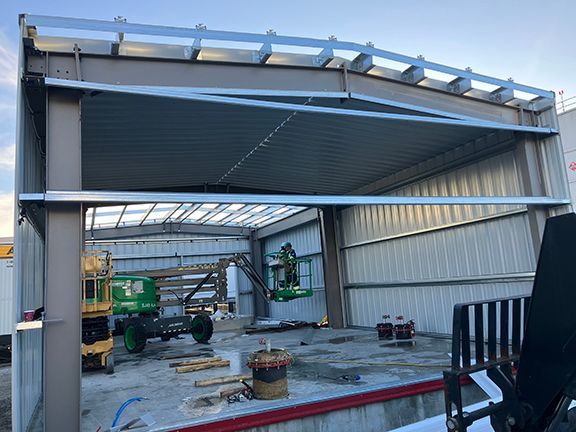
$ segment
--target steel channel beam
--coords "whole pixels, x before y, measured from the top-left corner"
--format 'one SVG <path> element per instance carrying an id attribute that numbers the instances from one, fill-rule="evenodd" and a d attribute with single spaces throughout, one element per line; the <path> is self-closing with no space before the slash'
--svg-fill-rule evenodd
<path id="1" fill-rule="evenodd" d="M 154 234 L 188 233 L 191 234 L 209 234 L 227 236 L 248 236 L 250 231 L 248 228 L 229 226 L 207 225 L 201 225 L 189 223 L 167 223 L 165 224 L 150 224 L 113 228 L 104 228 L 86 232 L 86 240 L 97 240 L 114 239 L 140 236 Z"/>
<path id="2" fill-rule="evenodd" d="M 538 142 L 528 135 L 524 135 L 518 142 L 516 150 L 516 158 L 519 169 L 519 174 L 524 193 L 531 194 L 541 194 L 545 193 L 545 188 L 542 173 L 543 168 L 540 157 L 538 153 Z M 528 207 L 528 223 L 533 247 L 534 259 L 538 260 L 545 225 L 548 214 L 547 209 L 543 206 L 536 204 L 530 204 Z"/>
<path id="3" fill-rule="evenodd" d="M 552 128 L 516 125 L 476 119 L 467 120 L 378 112 L 346 109 L 298 104 L 240 98 L 192 93 L 180 90 L 168 90 L 162 87 L 142 86 L 131 86 L 107 84 L 51 78 L 45 78 L 45 84 L 49 87 L 68 88 L 72 89 L 98 91 L 135 95 L 163 97 L 176 99 L 244 106 L 267 109 L 273 109 L 294 112 L 301 112 L 364 118 L 369 118 L 383 120 L 433 124 L 496 130 L 506 130 L 544 134 L 557 134 L 557 130 Z"/>
<path id="4" fill-rule="evenodd" d="M 325 284 L 326 305 L 328 318 L 331 327 L 336 329 L 346 327 L 345 302 L 345 298 L 340 271 L 340 263 L 338 239 L 337 216 L 336 208 L 333 205 L 328 207 L 324 207 L 320 213 L 320 229 L 322 249 L 323 269 Z"/>
<path id="5" fill-rule="evenodd" d="M 45 309 L 47 320 L 62 320 L 46 325 L 44 332 L 44 361 L 43 382 L 44 408 L 44 430 L 49 432 L 56 431 L 80 431 L 81 369 L 81 254 L 84 235 L 82 204 L 78 202 L 58 203 L 46 203 L 46 276 Z M 48 95 L 47 136 L 47 187 L 53 189 L 79 190 L 81 186 L 81 138 L 80 93 L 74 92 L 50 91 Z"/>
<path id="6" fill-rule="evenodd" d="M 399 54 L 369 46 L 356 43 L 333 40 L 324 40 L 300 37 L 280 36 L 273 34 L 258 34 L 222 31 L 216 31 L 204 29 L 190 29 L 177 27 L 146 25 L 130 23 L 33 15 L 25 15 L 26 25 L 32 26 L 95 31 L 117 33 L 136 34 L 154 36 L 164 36 L 205 40 L 213 40 L 237 42 L 247 42 L 302 47 L 311 47 L 320 49 L 354 51 L 367 56 L 373 56 L 443 73 L 456 77 L 465 78 L 532 94 L 546 98 L 554 98 L 553 92 L 517 83 L 447 66 L 422 59 Z"/>
<path id="7" fill-rule="evenodd" d="M 250 237 L 250 256 L 254 268 L 260 277 L 264 279 L 263 271 L 264 261 L 262 240 L 258 239 L 253 231 Z M 254 285 L 253 291 L 254 313 L 254 317 L 268 317 L 270 314 L 270 306 L 259 293 L 255 292 L 258 288 Z"/>
<path id="8" fill-rule="evenodd" d="M 422 107 L 421 113 L 427 110 L 441 110 L 455 114 L 504 123 L 518 124 L 518 107 L 493 103 L 477 97 L 460 96 L 439 90 L 386 79 L 379 76 L 348 72 L 345 85 L 342 81 L 342 69 L 326 68 L 320 69 L 279 65 L 267 66 L 242 63 L 226 63 L 175 61 L 170 62 L 152 58 L 92 56 L 85 54 L 82 59 L 83 80 L 87 82 L 147 86 L 159 86 L 174 90 L 185 88 L 188 92 L 234 96 L 261 96 L 334 98 L 341 95 L 345 98 L 364 95 L 368 98 L 387 99 L 400 103 Z M 35 71 L 45 77 L 71 79 L 64 71 L 75 68 L 74 55 L 50 52 L 49 70 L 39 69 Z M 28 57 L 28 63 L 33 64 L 35 57 Z M 211 90 L 217 86 L 223 89 L 217 92 Z"/>
<path id="9" fill-rule="evenodd" d="M 168 203 L 186 202 L 190 203 L 251 204 L 267 204 L 290 205 L 313 207 L 320 207 L 330 205 L 341 205 L 345 206 L 354 205 L 529 205 L 552 206 L 566 205 L 570 203 L 569 198 L 557 198 L 545 196 L 364 196 L 342 195 L 283 195 L 261 194 L 224 194 L 202 193 L 152 193 L 142 192 L 49 190 L 45 193 L 21 193 L 19 199 L 22 203 L 52 203 L 121 204 Z"/>

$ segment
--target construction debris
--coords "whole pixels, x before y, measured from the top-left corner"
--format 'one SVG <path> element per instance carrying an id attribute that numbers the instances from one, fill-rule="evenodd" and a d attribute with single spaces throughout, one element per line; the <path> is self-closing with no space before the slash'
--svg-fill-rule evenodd
<path id="1" fill-rule="evenodd" d="M 349 360 L 327 359 L 312 359 L 316 363 L 332 363 L 355 364 L 382 366 L 409 367 L 436 368 L 447 368 L 451 366 L 447 364 L 421 363 L 394 362 L 381 362 L 358 360 Z"/>
<path id="2" fill-rule="evenodd" d="M 195 351 L 195 352 L 173 355 L 164 356 L 160 357 L 160 360 L 170 360 L 175 359 L 192 357 L 207 356 L 212 357 L 214 356 L 213 352 L 209 351 Z"/>
<path id="3" fill-rule="evenodd" d="M 169 364 L 169 367 L 173 367 L 190 366 L 195 365 L 222 361 L 222 357 L 212 357 L 214 358 L 204 359 L 199 359 L 184 361 L 178 362 L 174 362 Z"/>
<path id="4" fill-rule="evenodd" d="M 196 371 L 213 368 L 222 367 L 230 367 L 230 360 L 221 360 L 221 361 L 211 362 L 207 362 L 199 364 L 187 366 L 175 367 L 176 373 L 184 373 Z"/>
<path id="5" fill-rule="evenodd" d="M 256 321 L 255 325 L 248 328 L 245 333 L 247 334 L 251 334 L 267 332 L 282 332 L 316 325 L 316 323 L 310 323 L 305 321 L 293 320 L 285 320 L 267 321 L 259 320 L 261 321 Z"/>
<path id="6" fill-rule="evenodd" d="M 226 398 L 233 395 L 240 393 L 245 390 L 245 386 L 235 386 L 237 387 L 233 387 L 225 389 L 221 391 L 220 392 L 220 398 Z"/>
<path id="7" fill-rule="evenodd" d="M 203 380 L 195 381 L 195 387 L 204 387 L 218 384 L 222 384 L 234 382 L 239 382 L 243 380 L 248 380 L 252 379 L 252 374 L 246 375 L 240 375 L 226 376 L 208 379 Z"/>

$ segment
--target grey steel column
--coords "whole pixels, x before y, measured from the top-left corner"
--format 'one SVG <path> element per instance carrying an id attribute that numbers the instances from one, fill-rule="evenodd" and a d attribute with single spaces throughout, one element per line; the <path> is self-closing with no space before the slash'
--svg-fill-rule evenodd
<path id="1" fill-rule="evenodd" d="M 327 313 L 330 326 L 334 328 L 344 328 L 346 324 L 344 312 L 344 300 L 343 289 L 340 276 L 338 236 L 336 222 L 336 208 L 333 206 L 329 207 L 324 207 L 320 213 L 320 227 L 323 257 L 323 264 Z"/>
<path id="2" fill-rule="evenodd" d="M 251 255 L 252 263 L 259 274 L 263 276 L 262 272 L 263 266 L 263 256 L 261 240 L 258 239 L 255 234 L 255 231 L 251 231 L 250 240 Z M 262 296 L 255 292 L 253 292 L 254 306 L 254 317 L 265 317 L 269 316 L 269 304 Z"/>
<path id="3" fill-rule="evenodd" d="M 46 431 L 72 432 L 80 430 L 81 362 L 81 256 L 83 237 L 82 207 L 78 204 L 48 204 L 46 208 L 46 278 L 45 309 L 47 322 L 44 328 L 44 372 L 43 376 L 44 414 L 44 426 Z M 47 158 L 46 187 L 51 190 L 81 190 L 80 94 L 73 92 L 49 91 L 47 109 Z"/>
<path id="4" fill-rule="evenodd" d="M 523 194 L 529 196 L 542 196 L 546 195 L 546 190 L 542 178 L 542 167 L 538 152 L 538 143 L 533 135 L 524 134 L 519 137 L 516 149 L 516 158 L 518 165 L 520 177 L 523 187 Z M 528 212 L 528 220 L 535 258 L 538 259 L 546 220 L 548 213 L 545 207 L 533 205 L 527 206 Z"/>

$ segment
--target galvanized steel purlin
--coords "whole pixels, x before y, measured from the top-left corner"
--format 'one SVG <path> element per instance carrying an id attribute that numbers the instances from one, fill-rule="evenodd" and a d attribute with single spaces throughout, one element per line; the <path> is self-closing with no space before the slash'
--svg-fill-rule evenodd
<path id="1" fill-rule="evenodd" d="M 479 205 L 531 205 L 554 206 L 565 205 L 571 203 L 569 199 L 544 196 L 362 196 L 340 195 L 283 195 L 261 194 L 225 194 L 203 193 L 172 193 L 97 191 L 49 191 L 45 193 L 19 194 L 20 202 L 83 203 L 111 204 L 116 203 L 124 204 L 165 203 L 174 203 L 185 202 L 189 203 L 252 204 L 278 204 L 314 207 L 330 205 Z"/>
<path id="2" fill-rule="evenodd" d="M 479 217 L 472 219 L 438 225 L 427 228 L 422 228 L 406 232 L 396 234 L 392 234 L 384 237 L 378 237 L 367 240 L 360 241 L 343 245 L 339 249 L 344 250 L 369 245 L 377 243 L 404 238 L 447 229 L 458 227 L 465 225 L 470 225 L 481 222 L 491 220 L 508 217 L 528 212 L 526 208 L 520 208 L 520 209 Z"/>
<path id="3" fill-rule="evenodd" d="M 266 46 L 277 45 L 318 48 L 326 52 L 337 50 L 352 51 L 369 57 L 374 56 L 408 65 L 432 70 L 454 76 L 456 78 L 463 78 L 478 81 L 508 89 L 518 90 L 544 98 L 554 99 L 554 93 L 533 87 L 476 73 L 469 70 L 463 70 L 428 61 L 422 58 L 416 58 L 379 49 L 371 45 L 362 45 L 357 43 L 338 41 L 334 38 L 326 40 L 298 37 L 279 36 L 273 33 L 261 34 L 208 30 L 204 28 L 193 29 L 177 27 L 147 25 L 119 22 L 34 15 L 25 15 L 25 26 L 32 26 L 131 34 L 136 34 L 154 36 L 166 36 L 184 38 L 193 38 L 197 40 L 217 40 L 224 41 L 261 43 Z"/>
<path id="4" fill-rule="evenodd" d="M 162 87 L 152 86 L 137 86 L 115 85 L 91 82 L 59 79 L 55 78 L 45 78 L 45 85 L 50 87 L 69 88 L 84 90 L 92 90 L 136 95 L 165 97 L 186 100 L 254 107 L 259 108 L 333 115 L 337 115 L 395 121 L 401 121 L 466 127 L 496 130 L 508 130 L 549 135 L 559 133 L 556 129 L 545 127 L 538 127 L 517 125 L 494 122 L 478 119 L 465 120 L 439 117 L 421 116 L 401 114 L 346 109 L 268 101 L 193 93 L 177 90 L 168 90 Z"/>
<path id="5" fill-rule="evenodd" d="M 518 273 L 509 273 L 480 276 L 458 277 L 451 277 L 439 279 L 428 279 L 375 282 L 349 283 L 344 284 L 344 289 L 348 290 L 357 289 L 367 289 L 392 288 L 408 286 L 409 287 L 431 287 L 457 285 L 471 285 L 491 283 L 504 283 L 528 281 L 533 281 L 535 276 L 535 272 L 522 272 Z"/>

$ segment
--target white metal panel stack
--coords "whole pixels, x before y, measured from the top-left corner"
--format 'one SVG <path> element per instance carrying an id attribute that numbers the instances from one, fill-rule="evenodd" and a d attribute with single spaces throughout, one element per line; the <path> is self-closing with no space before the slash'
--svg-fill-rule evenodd
<path id="1" fill-rule="evenodd" d="M 298 257 L 306 257 L 312 259 L 312 286 L 314 293 L 312 297 L 296 299 L 285 303 L 279 302 L 270 302 L 270 317 L 282 319 L 296 319 L 310 321 L 319 321 L 326 313 L 326 301 L 325 296 L 320 231 L 318 222 L 311 222 L 283 232 L 267 237 L 264 242 L 264 249 L 265 253 L 271 253 L 278 252 L 282 243 L 286 241 L 291 242 L 296 252 Z"/>
<path id="2" fill-rule="evenodd" d="M 342 272 L 345 286 L 349 325 L 374 327 L 384 314 L 399 315 L 415 319 L 419 330 L 438 333 L 451 333 L 452 308 L 455 303 L 481 299 L 529 293 L 535 264 L 524 206 L 367 206 L 349 208 L 340 212 Z M 521 195 L 514 155 L 509 152 L 395 191 L 399 195 Z"/>
<path id="3" fill-rule="evenodd" d="M 14 263 L 12 258 L 0 258 L 0 336 L 11 335 L 14 325 L 13 302 L 13 281 Z"/>
<path id="4" fill-rule="evenodd" d="M 562 141 L 564 152 L 565 166 L 570 188 L 570 194 L 573 204 L 576 199 L 576 109 L 572 109 L 572 110 L 558 114 L 558 119 L 562 136 Z"/>

